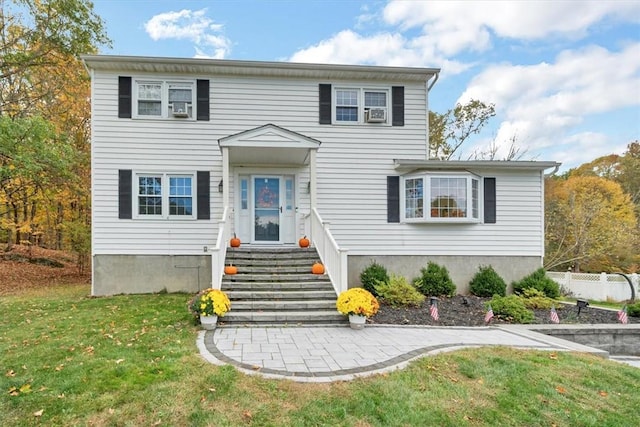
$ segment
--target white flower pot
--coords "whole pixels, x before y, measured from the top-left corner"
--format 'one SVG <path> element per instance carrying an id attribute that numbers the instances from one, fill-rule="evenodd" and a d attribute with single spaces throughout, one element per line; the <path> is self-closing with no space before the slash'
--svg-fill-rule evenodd
<path id="1" fill-rule="evenodd" d="M 349 320 L 351 329 L 359 330 L 363 329 L 366 322 L 366 316 L 358 315 L 349 315 Z"/>
<path id="2" fill-rule="evenodd" d="M 216 328 L 218 315 L 206 316 L 200 315 L 200 320 L 202 328 L 206 330 L 213 330 Z"/>

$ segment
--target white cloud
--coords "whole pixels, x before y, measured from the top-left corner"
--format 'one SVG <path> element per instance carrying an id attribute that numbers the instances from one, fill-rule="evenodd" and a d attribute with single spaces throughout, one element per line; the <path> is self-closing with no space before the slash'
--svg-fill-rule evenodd
<path id="1" fill-rule="evenodd" d="M 485 50 L 489 48 L 489 32 L 499 37 L 526 40 L 540 39 L 559 35 L 570 38 L 581 37 L 585 35 L 589 27 L 607 17 L 623 17 L 630 20 L 640 21 L 640 3 L 632 0 L 604 1 L 557 1 L 514 1 L 510 2 L 498 1 L 432 1 L 428 2 L 406 1 L 392 1 L 386 6 L 383 14 L 386 22 L 404 29 L 419 27 L 432 38 L 436 50 L 451 56 L 467 50 Z"/>
<path id="2" fill-rule="evenodd" d="M 398 33 L 381 33 L 371 36 L 363 36 L 351 30 L 343 30 L 334 36 L 315 45 L 297 52 L 288 59 L 293 62 L 348 64 L 363 64 L 393 66 L 436 66 L 440 68 L 447 68 L 451 73 L 456 73 L 466 69 L 467 65 L 454 60 L 449 60 L 443 57 L 438 58 L 434 56 L 432 51 L 428 51 L 428 46 L 421 46 L 421 39 L 408 40 Z"/>
<path id="3" fill-rule="evenodd" d="M 588 120 L 589 116 L 632 106 L 640 106 L 640 43 L 635 43 L 618 52 L 610 52 L 603 48 L 595 46 L 573 51 L 566 51 L 559 54 L 553 64 L 544 63 L 528 66 L 504 64 L 489 67 L 472 79 L 467 89 L 460 97 L 458 102 L 464 103 L 473 98 L 495 104 L 499 119 L 503 118 L 496 135 L 496 140 L 503 144 L 517 134 L 519 141 L 533 150 L 557 146 L 559 138 L 571 142 L 582 141 L 571 136 L 572 129 Z"/>
<path id="4" fill-rule="evenodd" d="M 526 158 L 537 157 L 562 161 L 570 164 L 592 160 L 615 149 L 621 152 L 628 141 L 617 141 L 615 136 L 586 131 L 590 117 L 640 105 L 640 45 L 636 38 L 631 41 L 617 40 L 616 50 L 594 45 L 576 48 L 577 42 L 593 31 L 605 31 L 619 22 L 640 23 L 640 2 L 635 0 L 601 1 L 451 1 L 393 1 L 386 5 L 380 14 L 367 10 L 358 24 L 363 23 L 374 15 L 381 16 L 387 28 L 371 36 L 348 28 L 314 45 L 296 52 L 289 60 L 299 62 L 341 63 L 383 65 L 440 67 L 444 78 L 483 66 L 460 97 L 458 102 L 465 102 L 472 98 L 496 105 L 498 116 L 492 121 L 498 123 L 491 137 L 481 135 L 469 144 L 475 145 L 461 155 L 463 159 L 475 150 L 484 151 L 493 140 L 500 144 L 498 157 L 505 156 L 515 135 L 517 146 L 527 151 Z M 505 44 L 549 51 L 555 43 L 570 47 L 552 59 L 535 64 L 485 63 L 504 51 L 491 52 L 492 47 L 503 49 Z"/>
<path id="5" fill-rule="evenodd" d="M 195 57 L 206 58 L 204 57 L 223 59 L 230 51 L 231 43 L 229 39 L 220 34 L 223 28 L 221 24 L 215 24 L 213 20 L 206 16 L 207 9 L 203 9 L 195 11 L 184 9 L 177 12 L 174 11 L 162 13 L 154 16 L 148 21 L 144 25 L 146 31 L 152 39 L 156 41 L 166 39 L 188 40 L 196 44 L 194 48 L 196 52 Z"/>

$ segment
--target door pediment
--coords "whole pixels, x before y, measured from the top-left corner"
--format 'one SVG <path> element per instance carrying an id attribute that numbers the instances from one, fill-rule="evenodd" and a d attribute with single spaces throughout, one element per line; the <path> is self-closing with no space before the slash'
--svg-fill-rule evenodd
<path id="1" fill-rule="evenodd" d="M 236 165 L 308 165 L 310 150 L 317 150 L 321 143 L 320 141 L 272 124 L 268 124 L 263 126 L 218 139 L 219 147 L 229 147 L 229 163 Z"/>

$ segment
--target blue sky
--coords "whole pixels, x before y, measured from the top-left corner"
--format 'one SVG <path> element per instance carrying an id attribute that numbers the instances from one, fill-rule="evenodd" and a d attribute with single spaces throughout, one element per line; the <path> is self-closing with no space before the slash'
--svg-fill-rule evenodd
<path id="1" fill-rule="evenodd" d="M 228 59 L 431 67 L 442 68 L 440 78 L 430 93 L 430 109 L 441 112 L 472 99 L 495 104 L 497 114 L 483 132 L 467 142 L 458 155 L 463 159 L 497 146 L 496 158 L 504 158 L 513 140 L 522 154 L 521 160 L 551 160 L 563 162 L 562 171 L 610 153 L 623 154 L 628 143 L 640 139 L 640 0 L 582 1 L 391 1 L 325 0 L 321 1 L 257 0 L 194 1 L 134 0 L 94 0 L 95 11 L 104 19 L 113 42 L 112 48 L 103 48 L 100 53 L 137 56 L 204 57 Z"/>

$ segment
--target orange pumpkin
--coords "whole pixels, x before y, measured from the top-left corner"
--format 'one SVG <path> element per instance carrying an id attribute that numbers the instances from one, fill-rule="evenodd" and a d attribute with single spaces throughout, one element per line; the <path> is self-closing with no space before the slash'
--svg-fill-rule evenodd
<path id="1" fill-rule="evenodd" d="M 306 248 L 310 246 L 310 241 L 305 235 L 303 238 L 299 239 L 299 246 L 302 248 Z"/>
<path id="2" fill-rule="evenodd" d="M 240 247 L 241 241 L 239 238 L 238 239 L 236 235 L 234 232 L 234 237 L 230 239 L 230 246 L 235 248 Z"/>
<path id="3" fill-rule="evenodd" d="M 317 262 L 313 264 L 312 268 L 312 272 L 313 274 L 317 274 L 319 275 L 324 274 L 325 270 L 325 269 L 322 263 L 318 262 Z"/>
<path id="4" fill-rule="evenodd" d="M 232 275 L 237 274 L 238 270 L 237 266 L 229 265 L 224 267 L 224 273 L 228 275 Z"/>

